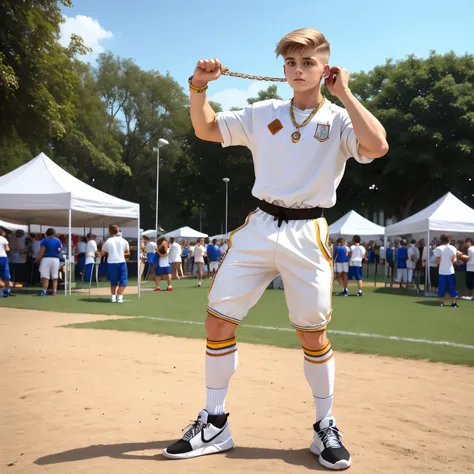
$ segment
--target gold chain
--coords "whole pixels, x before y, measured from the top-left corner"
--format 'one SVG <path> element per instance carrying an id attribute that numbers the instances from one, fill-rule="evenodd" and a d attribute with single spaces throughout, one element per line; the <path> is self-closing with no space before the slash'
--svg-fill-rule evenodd
<path id="1" fill-rule="evenodd" d="M 227 68 L 221 67 L 221 74 L 223 75 L 242 78 L 247 79 L 249 79 L 261 81 L 282 82 L 287 82 L 286 78 L 276 78 L 265 76 L 257 76 L 240 73 L 234 72 L 230 72 Z"/>
<path id="2" fill-rule="evenodd" d="M 308 124 L 313 118 L 323 105 L 325 101 L 324 96 L 323 98 L 316 107 L 304 121 L 300 124 L 297 123 L 294 113 L 294 98 L 291 99 L 290 106 L 290 115 L 292 122 L 296 129 L 296 131 L 292 133 L 291 138 L 294 143 L 298 143 L 301 137 L 301 132 L 298 130 Z"/>

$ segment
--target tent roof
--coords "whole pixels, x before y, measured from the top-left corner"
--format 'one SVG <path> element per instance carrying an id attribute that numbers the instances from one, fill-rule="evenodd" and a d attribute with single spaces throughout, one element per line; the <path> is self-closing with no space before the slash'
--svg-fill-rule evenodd
<path id="1" fill-rule="evenodd" d="M 436 231 L 474 233 L 474 210 L 450 193 L 448 193 L 442 197 L 431 205 L 406 219 L 392 225 L 386 227 L 386 236 L 397 236 L 407 234 L 426 232 L 430 230 Z"/>
<path id="2" fill-rule="evenodd" d="M 74 226 L 100 226 L 115 223 L 120 225 L 127 224 L 134 225 L 139 217 L 139 205 L 112 196 L 82 182 L 68 173 L 41 152 L 37 157 L 9 173 L 0 177 L 0 218 L 23 224 L 34 223 L 45 225 L 68 225 L 69 208 L 72 210 L 72 222 Z"/>
<path id="3" fill-rule="evenodd" d="M 384 227 L 378 225 L 365 218 L 356 212 L 352 210 L 338 220 L 329 226 L 329 235 L 346 235 L 351 236 L 355 235 L 372 236 L 384 235 Z"/>
<path id="4" fill-rule="evenodd" d="M 208 235 L 195 230 L 187 226 L 180 228 L 165 234 L 164 237 L 169 238 L 173 237 L 176 238 L 192 239 L 197 238 L 203 238 L 208 236 Z"/>

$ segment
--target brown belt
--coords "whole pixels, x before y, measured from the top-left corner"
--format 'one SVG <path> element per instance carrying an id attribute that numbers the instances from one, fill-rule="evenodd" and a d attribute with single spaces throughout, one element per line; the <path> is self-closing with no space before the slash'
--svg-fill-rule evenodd
<path id="1" fill-rule="evenodd" d="M 287 208 L 271 204 L 263 200 L 259 200 L 259 208 L 266 213 L 274 216 L 274 221 L 278 220 L 278 227 L 280 227 L 283 221 L 287 223 L 291 220 L 313 220 L 324 216 L 324 209 L 319 207 L 313 208 Z"/>

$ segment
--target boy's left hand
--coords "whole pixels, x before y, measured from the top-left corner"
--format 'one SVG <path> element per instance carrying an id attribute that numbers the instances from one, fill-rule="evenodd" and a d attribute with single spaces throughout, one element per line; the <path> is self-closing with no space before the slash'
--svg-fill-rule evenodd
<path id="1" fill-rule="evenodd" d="M 325 85 L 328 90 L 332 95 L 341 99 L 342 96 L 349 91 L 349 79 L 350 75 L 349 71 L 339 66 L 335 66 L 331 68 L 328 78 L 325 81 Z"/>

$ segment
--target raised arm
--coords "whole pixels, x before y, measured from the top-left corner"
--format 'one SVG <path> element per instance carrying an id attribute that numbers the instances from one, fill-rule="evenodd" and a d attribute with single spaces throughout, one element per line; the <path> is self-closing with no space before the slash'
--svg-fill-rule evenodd
<path id="1" fill-rule="evenodd" d="M 207 60 L 200 60 L 197 64 L 193 76 L 189 79 L 190 91 L 190 113 L 191 119 L 196 136 L 202 140 L 222 143 L 224 140 L 220 131 L 216 118 L 216 114 L 208 102 L 206 92 L 209 82 L 217 80 L 221 74 L 221 65 L 218 59 L 211 59 Z"/>
<path id="2" fill-rule="evenodd" d="M 326 86 L 330 93 L 340 99 L 348 113 L 353 125 L 354 131 L 359 143 L 359 152 L 362 156 L 373 159 L 383 157 L 388 151 L 389 147 L 386 138 L 386 132 L 384 128 L 377 118 L 362 105 L 352 93 L 349 87 L 349 79 L 350 73 L 345 69 L 338 66 L 332 68 L 329 76 L 326 82 Z"/>

